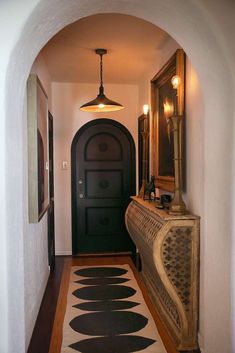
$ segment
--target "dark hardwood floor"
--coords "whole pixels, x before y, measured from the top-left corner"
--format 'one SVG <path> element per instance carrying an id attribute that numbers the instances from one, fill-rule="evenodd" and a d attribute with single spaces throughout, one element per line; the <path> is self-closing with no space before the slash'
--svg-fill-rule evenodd
<path id="1" fill-rule="evenodd" d="M 51 271 L 45 292 L 41 305 L 30 343 L 27 353 L 48 353 L 50 344 L 51 336 L 58 297 L 63 269 L 64 261 L 65 257 L 60 256 L 55 258 L 54 264 L 51 269 Z"/>

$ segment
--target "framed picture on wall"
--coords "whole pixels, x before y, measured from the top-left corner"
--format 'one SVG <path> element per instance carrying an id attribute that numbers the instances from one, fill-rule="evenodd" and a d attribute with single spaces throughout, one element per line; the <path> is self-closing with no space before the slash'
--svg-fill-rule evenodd
<path id="1" fill-rule="evenodd" d="M 171 78 L 176 74 L 180 76 L 181 80 L 177 93 L 178 97 L 178 108 L 179 114 L 183 116 L 182 123 L 180 130 L 180 152 L 182 156 L 183 170 L 185 169 L 184 164 L 184 142 L 183 144 L 185 126 L 184 117 L 185 101 L 184 97 L 185 93 L 184 85 L 185 87 L 185 54 L 182 49 L 178 49 L 175 53 L 151 81 L 151 93 L 152 123 L 152 167 L 153 173 L 156 177 L 156 186 L 161 189 L 172 192 L 174 191 L 174 157 L 173 130 L 170 118 L 173 113 L 173 102 Z"/>
<path id="2" fill-rule="evenodd" d="M 46 93 L 36 74 L 30 74 L 27 83 L 27 117 L 28 139 L 28 189 L 29 211 L 29 223 L 38 223 L 49 206 L 49 175 L 48 152 L 48 101 Z"/>

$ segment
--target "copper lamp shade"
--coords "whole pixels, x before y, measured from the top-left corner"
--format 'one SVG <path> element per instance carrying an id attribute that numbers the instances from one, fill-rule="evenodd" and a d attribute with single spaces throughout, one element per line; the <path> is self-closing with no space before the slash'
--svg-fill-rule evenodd
<path id="1" fill-rule="evenodd" d="M 100 82 L 99 93 L 95 99 L 81 106 L 80 109 L 81 111 L 92 112 L 104 112 L 117 111 L 123 109 L 124 107 L 120 104 L 107 98 L 104 93 L 103 80 L 103 67 L 102 56 L 107 53 L 107 49 L 97 49 L 95 50 L 96 54 L 100 55 Z"/>
<path id="2" fill-rule="evenodd" d="M 92 112 L 104 112 L 115 111 L 123 109 L 124 107 L 120 104 L 107 98 L 104 94 L 103 92 L 104 92 L 103 86 L 100 86 L 99 89 L 99 93 L 95 99 L 81 106 L 80 109 L 81 111 Z"/>

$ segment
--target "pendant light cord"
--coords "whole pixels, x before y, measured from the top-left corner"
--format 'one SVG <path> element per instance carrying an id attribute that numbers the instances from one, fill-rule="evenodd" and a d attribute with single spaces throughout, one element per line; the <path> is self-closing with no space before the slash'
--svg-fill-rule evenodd
<path id="1" fill-rule="evenodd" d="M 100 56 L 100 84 L 99 91 L 99 95 L 104 95 L 103 79 L 103 54 L 99 54 Z"/>
<path id="2" fill-rule="evenodd" d="M 103 54 L 100 54 L 100 84 L 103 88 Z"/>

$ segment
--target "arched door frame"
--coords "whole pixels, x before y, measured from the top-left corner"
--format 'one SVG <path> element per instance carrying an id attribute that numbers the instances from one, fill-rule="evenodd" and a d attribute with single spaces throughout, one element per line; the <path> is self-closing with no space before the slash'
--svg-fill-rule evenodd
<path id="1" fill-rule="evenodd" d="M 131 190 L 134 196 L 136 189 L 136 152 L 135 143 L 132 135 L 126 127 L 119 122 L 115 120 L 111 119 L 99 118 L 101 119 L 95 119 L 83 125 L 76 133 L 72 141 L 71 148 L 71 203 L 72 213 L 71 211 L 72 217 L 72 249 L 74 254 L 74 245 L 76 241 L 75 237 L 77 232 L 75 219 L 76 215 L 75 208 L 77 195 L 73 191 L 75 188 L 76 178 L 75 159 L 76 149 L 77 143 L 79 139 L 88 128 L 100 124 L 105 123 L 116 127 L 124 133 L 128 140 L 130 145 L 131 155 L 130 167 L 131 171 L 131 182 L 132 180 Z"/>

